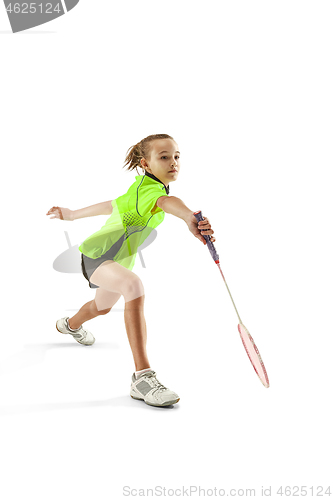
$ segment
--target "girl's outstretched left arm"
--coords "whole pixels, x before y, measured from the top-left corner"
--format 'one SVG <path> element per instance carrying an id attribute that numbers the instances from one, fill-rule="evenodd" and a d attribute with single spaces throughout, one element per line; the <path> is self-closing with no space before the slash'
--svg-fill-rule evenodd
<path id="1" fill-rule="evenodd" d="M 48 211 L 46 215 L 53 215 L 53 217 L 49 217 L 52 219 L 57 218 L 62 220 L 66 220 L 73 221 L 77 219 L 93 216 L 102 215 L 108 215 L 112 214 L 113 209 L 112 204 L 112 200 L 111 200 L 73 211 L 69 209 L 61 207 L 55 206 Z"/>
<path id="2" fill-rule="evenodd" d="M 112 199 L 108 201 L 100 203 L 87 207 L 77 210 L 73 211 L 73 220 L 88 217 L 100 215 L 111 215 L 113 211 L 112 203 Z"/>

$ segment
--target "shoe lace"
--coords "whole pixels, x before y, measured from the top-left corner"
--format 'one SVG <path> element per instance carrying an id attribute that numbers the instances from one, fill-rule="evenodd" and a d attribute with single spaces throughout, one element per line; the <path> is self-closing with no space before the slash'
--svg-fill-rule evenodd
<path id="1" fill-rule="evenodd" d="M 158 381 L 156 377 L 156 373 L 152 371 L 153 372 L 148 372 L 146 373 L 146 377 L 149 377 L 151 382 L 154 386 L 156 389 L 157 390 L 153 392 L 167 390 L 167 387 L 166 387 Z"/>

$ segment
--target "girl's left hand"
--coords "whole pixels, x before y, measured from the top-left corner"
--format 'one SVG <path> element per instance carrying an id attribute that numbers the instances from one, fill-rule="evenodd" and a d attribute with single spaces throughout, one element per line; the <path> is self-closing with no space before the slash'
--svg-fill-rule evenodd
<path id="1" fill-rule="evenodd" d="M 71 210 L 66 208 L 55 206 L 48 211 L 46 215 L 52 215 L 54 216 L 49 218 L 52 219 L 57 218 L 59 219 L 69 221 L 73 221 L 74 219 L 74 212 Z"/>
<path id="2" fill-rule="evenodd" d="M 197 221 L 194 215 L 192 215 L 188 221 L 187 223 L 190 231 L 201 241 L 206 245 L 207 243 L 203 235 L 209 235 L 212 237 L 210 238 L 211 242 L 216 242 L 216 237 L 212 236 L 214 232 L 211 227 L 211 223 L 210 225 L 209 220 L 207 217 L 203 217 L 204 220 L 197 222 Z"/>

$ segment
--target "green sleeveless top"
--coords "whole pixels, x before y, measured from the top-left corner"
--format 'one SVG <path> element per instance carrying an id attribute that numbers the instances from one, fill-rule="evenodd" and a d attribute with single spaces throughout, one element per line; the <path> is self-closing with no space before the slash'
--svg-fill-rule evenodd
<path id="1" fill-rule="evenodd" d="M 167 187 L 156 177 L 152 174 L 146 172 L 143 176 L 136 176 L 135 181 L 130 187 L 126 193 L 112 201 L 113 212 L 101 229 L 84 240 L 79 247 L 80 252 L 93 259 L 99 258 L 110 249 L 114 255 L 113 260 L 130 270 L 133 268 L 138 248 L 150 234 L 152 230 L 158 226 L 164 219 L 165 213 L 159 206 L 153 211 L 156 202 L 159 197 L 169 195 L 169 187 Z"/>

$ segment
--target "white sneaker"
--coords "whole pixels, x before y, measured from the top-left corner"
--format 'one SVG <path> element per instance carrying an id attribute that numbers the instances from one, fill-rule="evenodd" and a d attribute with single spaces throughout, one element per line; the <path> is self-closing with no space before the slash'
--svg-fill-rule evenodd
<path id="1" fill-rule="evenodd" d="M 135 373 L 133 373 L 130 394 L 133 399 L 143 400 L 147 404 L 153 406 L 168 406 L 177 403 L 180 399 L 178 395 L 160 383 L 156 378 L 156 373 L 152 370 L 140 375 L 138 379 L 136 379 Z"/>
<path id="2" fill-rule="evenodd" d="M 92 345 L 95 341 L 95 339 L 91 332 L 87 330 L 83 329 L 82 325 L 78 330 L 72 331 L 69 329 L 68 322 L 69 317 L 65 317 L 60 319 L 56 321 L 56 327 L 58 331 L 64 334 L 71 334 L 78 343 L 85 345 Z"/>

